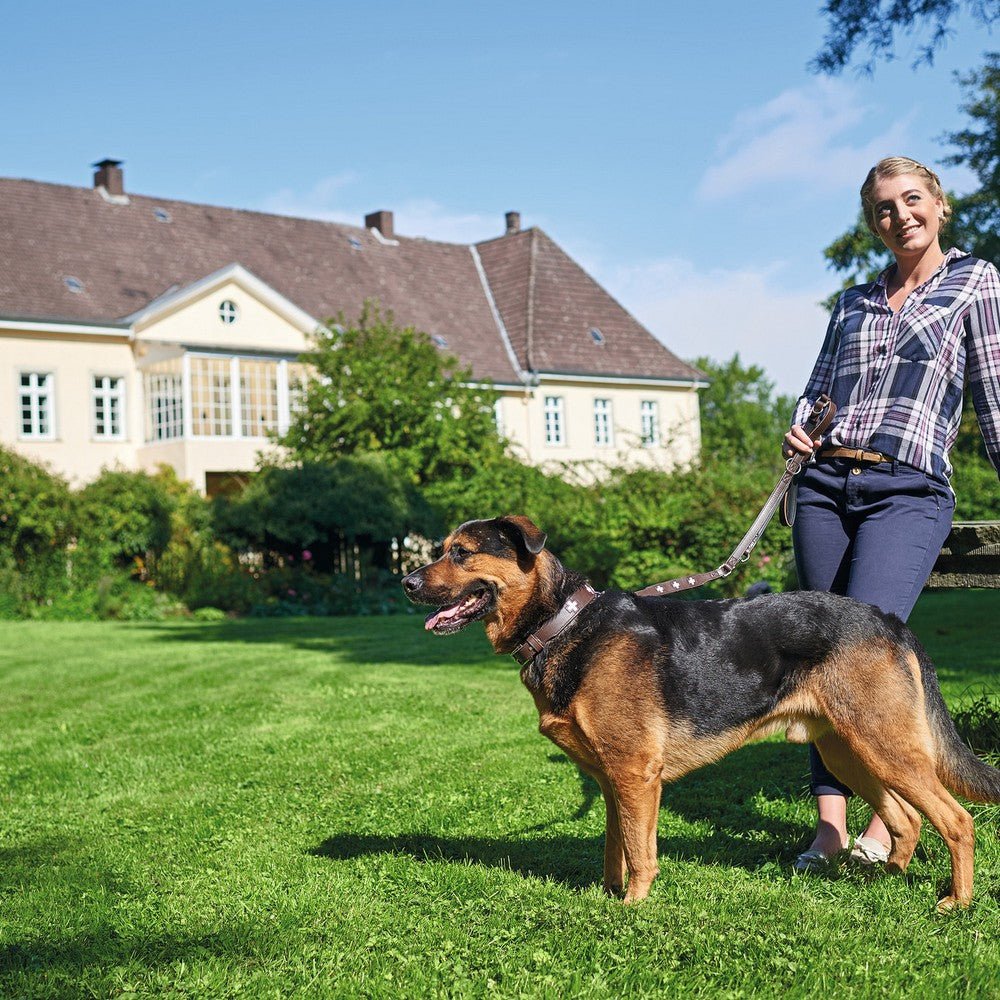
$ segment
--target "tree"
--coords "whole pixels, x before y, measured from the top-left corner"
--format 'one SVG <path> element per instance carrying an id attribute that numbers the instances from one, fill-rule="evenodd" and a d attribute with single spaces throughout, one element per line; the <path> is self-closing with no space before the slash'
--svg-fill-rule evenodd
<path id="1" fill-rule="evenodd" d="M 1000 262 L 1000 53 L 988 53 L 982 69 L 957 77 L 965 89 L 965 101 L 960 108 L 972 119 L 967 127 L 947 134 L 943 137 L 955 150 L 943 160 L 946 164 L 966 166 L 977 176 L 980 188 L 969 195 L 961 197 L 950 196 L 954 215 L 941 239 L 944 246 L 957 246 L 983 259 Z M 871 280 L 892 261 L 892 255 L 867 226 L 860 212 L 854 225 L 825 248 L 824 254 L 833 270 L 843 276 L 841 288 Z"/>
<path id="2" fill-rule="evenodd" d="M 306 359 L 317 375 L 309 380 L 301 407 L 282 441 L 295 461 L 330 462 L 339 457 L 379 453 L 416 484 L 475 465 L 474 457 L 483 453 L 496 454 L 503 449 L 494 421 L 495 392 L 488 386 L 474 383 L 470 371 L 461 367 L 456 357 L 441 352 L 426 335 L 411 327 L 397 328 L 390 313 L 382 314 L 376 306 L 367 302 L 357 323 L 330 322 L 322 329 Z"/>
<path id="3" fill-rule="evenodd" d="M 877 60 L 894 60 L 898 32 L 909 34 L 928 32 L 930 37 L 920 46 L 913 65 L 931 64 L 936 52 L 954 32 L 950 25 L 962 8 L 967 9 L 974 19 L 987 26 L 1000 19 L 1000 2 L 996 0 L 828 0 L 823 9 L 828 19 L 828 28 L 823 47 L 810 64 L 812 69 L 825 73 L 837 74 L 847 66 L 859 47 L 867 47 L 868 58 L 860 64 L 860 71 L 871 73 Z"/>
<path id="4" fill-rule="evenodd" d="M 756 365 L 744 366 L 737 353 L 728 361 L 719 363 L 703 356 L 695 360 L 695 366 L 706 373 L 710 380 L 710 386 L 700 394 L 702 454 L 714 458 L 727 455 L 738 456 L 750 464 L 777 462 L 780 457 L 781 440 L 787 428 L 794 404 L 793 398 L 774 395 L 775 384 L 767 378 L 764 369 Z"/>

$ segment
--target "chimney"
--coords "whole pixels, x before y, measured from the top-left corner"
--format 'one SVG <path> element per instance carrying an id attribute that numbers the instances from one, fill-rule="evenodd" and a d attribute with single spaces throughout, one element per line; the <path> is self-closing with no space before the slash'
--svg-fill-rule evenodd
<path id="1" fill-rule="evenodd" d="M 91 165 L 96 168 L 94 175 L 94 188 L 104 188 L 107 194 L 114 196 L 124 196 L 123 170 L 121 168 L 122 161 L 110 159 L 105 159 Z"/>
<path id="2" fill-rule="evenodd" d="M 365 215 L 365 227 L 369 229 L 373 228 L 377 230 L 385 239 L 390 240 L 394 239 L 394 233 L 393 212 L 385 210 L 380 210 Z"/>
<path id="3" fill-rule="evenodd" d="M 505 214 L 506 231 L 504 235 L 510 235 L 519 232 L 521 228 L 521 217 L 519 212 L 514 211 L 510 211 Z"/>

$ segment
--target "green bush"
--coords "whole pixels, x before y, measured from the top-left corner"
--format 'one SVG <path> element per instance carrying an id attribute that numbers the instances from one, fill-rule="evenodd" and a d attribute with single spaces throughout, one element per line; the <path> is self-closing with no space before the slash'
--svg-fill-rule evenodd
<path id="1" fill-rule="evenodd" d="M 73 499 L 66 481 L 46 468 L 0 446 L 0 572 L 6 596 L 4 606 L 10 611 L 12 605 L 18 607 L 45 600 L 67 583 L 67 547 L 72 539 Z"/>
<path id="2" fill-rule="evenodd" d="M 76 496 L 76 520 L 79 542 L 78 562 L 90 561 L 99 566 L 133 567 L 139 576 L 146 577 L 149 567 L 165 549 L 171 537 L 171 515 L 175 502 L 161 480 L 144 472 L 119 470 L 103 470 L 97 479 L 85 486 Z"/>

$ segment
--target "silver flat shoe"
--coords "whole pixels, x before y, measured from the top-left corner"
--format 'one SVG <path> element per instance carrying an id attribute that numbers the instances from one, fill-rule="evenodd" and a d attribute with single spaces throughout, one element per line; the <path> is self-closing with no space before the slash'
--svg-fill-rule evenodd
<path id="1" fill-rule="evenodd" d="M 801 853 L 794 862 L 792 867 L 794 872 L 802 874 L 816 873 L 827 870 L 833 864 L 847 851 L 846 846 L 830 855 L 818 849 L 812 848 Z"/>
<path id="2" fill-rule="evenodd" d="M 889 848 L 875 838 L 869 837 L 857 837 L 850 851 L 849 860 L 862 866 L 869 867 L 879 864 L 884 864 L 888 861 L 889 853 Z"/>

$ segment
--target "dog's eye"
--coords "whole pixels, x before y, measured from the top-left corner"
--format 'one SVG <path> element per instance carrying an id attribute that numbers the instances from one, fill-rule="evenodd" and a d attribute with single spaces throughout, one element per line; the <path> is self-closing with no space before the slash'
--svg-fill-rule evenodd
<path id="1" fill-rule="evenodd" d="M 459 544 L 454 544 L 449 548 L 449 553 L 457 562 L 472 554 L 472 551 Z"/>

